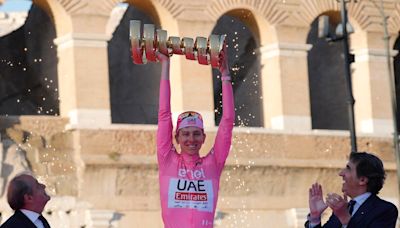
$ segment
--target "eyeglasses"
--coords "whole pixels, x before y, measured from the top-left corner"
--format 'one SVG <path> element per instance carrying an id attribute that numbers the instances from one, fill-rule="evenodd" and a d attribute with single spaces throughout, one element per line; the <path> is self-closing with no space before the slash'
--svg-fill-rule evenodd
<path id="1" fill-rule="evenodd" d="M 181 113 L 178 117 L 178 122 L 179 122 L 188 117 L 192 117 L 197 118 L 201 120 L 202 120 L 202 116 L 198 113 L 193 111 L 186 111 L 188 112 Z"/>

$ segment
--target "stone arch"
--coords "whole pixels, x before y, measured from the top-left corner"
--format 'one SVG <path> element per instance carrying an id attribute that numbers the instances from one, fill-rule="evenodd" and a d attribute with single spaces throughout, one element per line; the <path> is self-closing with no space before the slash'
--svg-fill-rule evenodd
<path id="1" fill-rule="evenodd" d="M 347 5 L 349 20 L 353 26 L 358 26 L 361 30 L 366 31 L 381 31 L 381 25 L 382 19 L 380 15 L 379 10 L 371 1 L 358 1 L 356 2 L 350 1 Z M 306 0 L 300 2 L 299 10 L 296 11 L 291 15 L 295 18 L 301 23 L 308 25 L 312 23 L 317 16 L 324 12 L 333 11 L 340 11 L 340 3 L 335 0 Z M 384 6 L 384 10 L 390 17 L 388 23 L 390 33 L 395 33 L 399 30 L 400 26 L 400 3 L 394 1 L 392 2 L 385 2 Z"/>
<path id="2" fill-rule="evenodd" d="M 310 96 L 311 117 L 312 123 L 312 129 L 344 130 L 348 129 L 348 119 L 346 101 L 347 95 L 344 73 L 344 63 L 342 58 L 343 50 L 343 41 L 331 42 L 318 38 L 318 16 L 311 24 L 311 28 L 307 38 L 307 43 L 313 45 L 308 54 L 308 77 Z M 328 15 L 330 19 L 330 32 L 334 34 L 337 24 L 341 22 L 340 12 L 331 10 L 323 13 L 320 15 Z"/>
<path id="3" fill-rule="evenodd" d="M 131 57 L 131 51 L 129 39 L 129 21 L 133 19 L 141 20 L 142 24 L 154 24 L 156 28 L 162 28 L 167 30 L 170 35 L 171 31 L 177 31 L 175 24 L 166 18 L 173 16 L 166 11 L 171 10 L 159 4 L 154 4 L 150 1 L 126 1 L 128 6 L 114 32 L 108 44 L 109 83 L 110 87 L 110 94 L 112 123 L 151 124 L 157 124 L 158 96 L 159 78 L 161 69 L 159 64 L 150 63 L 139 65 L 133 63 Z M 161 18 L 157 15 L 161 15 L 161 11 L 166 17 Z"/>
<path id="4" fill-rule="evenodd" d="M 337 0 L 306 0 L 301 2 L 300 8 L 298 12 L 295 16 L 300 22 L 301 23 L 305 25 L 309 25 L 313 23 L 313 22 L 317 17 L 325 12 L 340 11 L 340 9 L 339 4 L 335 1 Z"/>
<path id="5" fill-rule="evenodd" d="M 3 114 L 20 115 L 59 115 L 57 60 L 57 52 L 53 40 L 56 36 L 55 28 L 51 13 L 45 5 L 39 5 L 33 2 L 23 26 L 0 39 L 1 53 L 0 59 L 5 59 L 15 66 L 11 67 L 1 63 L 0 70 L 1 85 L 0 92 L 0 112 Z"/>
<path id="6" fill-rule="evenodd" d="M 250 101 L 255 104 L 254 107 L 248 110 L 242 110 L 246 112 L 252 116 L 243 116 L 244 113 L 236 113 L 242 115 L 242 120 L 236 119 L 236 125 L 243 121 L 243 117 L 246 119 L 253 118 L 249 121 L 245 121 L 245 126 L 265 126 L 266 116 L 264 108 L 268 105 L 270 101 L 264 100 L 261 99 L 265 96 L 263 92 L 265 89 L 262 84 L 264 84 L 267 77 L 268 71 L 266 67 L 262 68 L 262 57 L 264 53 L 263 47 L 279 42 L 280 38 L 280 35 L 275 26 L 282 23 L 288 19 L 290 12 L 281 9 L 286 6 L 279 1 L 236 1 L 234 2 L 222 0 L 224 1 L 214 1 L 206 10 L 207 13 L 212 21 L 216 21 L 224 14 L 234 17 L 239 18 L 244 14 L 249 16 L 244 18 L 243 22 L 249 29 L 253 36 L 255 41 L 254 44 L 256 48 L 255 55 L 251 57 L 256 57 L 254 62 L 258 66 L 255 66 L 256 71 L 247 76 L 249 80 L 248 83 L 253 83 L 251 90 L 251 95 L 247 94 L 244 99 L 235 99 L 237 104 L 241 103 L 245 104 Z M 219 100 L 217 91 L 217 96 L 214 96 L 217 109 Z M 235 97 L 241 96 L 240 88 L 236 91 L 240 94 L 235 93 Z M 219 88 L 216 84 L 217 80 L 213 76 L 214 82 L 214 88 Z M 242 94 L 244 91 L 248 91 L 244 82 Z M 218 115 L 216 115 L 216 122 L 218 122 Z M 241 107 L 236 107 L 237 110 Z"/>
<path id="7" fill-rule="evenodd" d="M 155 24 L 159 29 L 159 22 L 153 20 L 154 17 L 139 9 L 133 5 L 129 5 L 126 9 L 108 44 L 108 66 L 109 76 L 110 98 L 112 123 L 147 124 L 157 124 L 158 95 L 157 90 L 159 82 L 160 68 L 159 64 L 152 64 L 150 63 L 141 65 L 133 64 L 131 56 L 131 51 L 129 39 L 129 23 L 131 19 L 139 20 L 144 24 Z"/>
<path id="8" fill-rule="evenodd" d="M 176 4 L 171 0 L 158 1 L 142 0 L 127 0 L 124 2 L 136 7 L 142 11 L 147 13 L 154 22 L 158 25 L 164 29 L 168 31 L 168 34 L 178 34 L 178 27 L 175 18 L 178 13 L 182 11 L 182 6 Z M 158 16 L 163 14 L 163 17 Z"/>
<path id="9" fill-rule="evenodd" d="M 273 26 L 284 22 L 289 16 L 289 11 L 281 10 L 284 5 L 281 1 L 251 1 L 241 0 L 233 2 L 226 0 L 221 1 L 214 1 L 206 10 L 207 13 L 212 21 L 217 21 L 220 16 L 228 12 L 233 16 L 238 16 L 237 13 L 240 17 L 240 10 L 244 10 L 250 13 L 251 17 L 243 21 L 250 29 L 258 40 L 260 47 L 272 42 L 272 40 L 277 40 L 277 35 L 273 28 Z"/>
<path id="10" fill-rule="evenodd" d="M 261 32 L 259 39 L 259 50 L 262 66 L 261 70 L 262 86 L 263 126 L 268 128 L 279 129 L 309 129 L 310 125 L 308 98 L 308 91 L 305 79 L 307 78 L 306 69 L 306 52 L 310 46 L 306 44 L 307 30 L 307 26 L 295 17 L 300 6 L 300 2 L 296 1 L 240 1 L 217 1 L 210 5 L 206 10 L 212 20 L 216 20 L 222 14 L 236 8 L 240 8 L 248 10 L 253 14 L 257 25 Z M 294 93 L 301 94 L 299 99 L 306 101 L 307 105 L 301 105 L 293 100 L 293 96 L 290 95 L 285 88 L 295 86 Z M 281 68 L 287 63 L 294 62 L 299 63 L 299 70 L 295 73 L 290 70 Z M 297 83 L 300 78 L 301 82 Z M 296 83 L 292 80 L 297 80 Z"/>
<path id="11" fill-rule="evenodd" d="M 387 110 L 389 111 L 387 102 L 378 103 L 374 101 L 379 97 L 385 97 L 389 94 L 385 92 L 379 93 L 377 91 L 384 91 L 386 77 L 380 77 L 383 83 L 373 83 L 373 78 L 377 78 L 377 75 L 385 75 L 385 69 L 380 69 L 384 51 L 381 39 L 383 36 L 382 21 L 382 17 L 377 6 L 373 5 L 372 1 L 358 1 L 357 3 L 351 2 L 347 4 L 349 21 L 352 25 L 355 31 L 349 38 L 350 51 L 355 55 L 355 62 L 351 64 L 353 96 L 356 101 L 354 106 L 356 126 L 357 131 L 366 132 L 386 132 L 390 127 Z M 305 14 L 317 16 L 321 9 L 336 9 L 340 12 L 340 5 L 331 1 L 304 1 L 303 12 L 309 12 Z M 386 15 L 394 15 L 394 3 L 384 4 Z M 389 24 L 389 28 L 395 26 L 395 17 Z M 347 113 L 347 108 L 342 108 L 341 115 Z M 341 100 L 345 99 L 344 102 L 348 99 L 346 94 Z M 344 124 L 342 129 L 348 129 Z M 393 33 L 393 31 L 388 32 Z"/>
<path id="12" fill-rule="evenodd" d="M 400 29 L 400 3 L 398 2 L 396 2 L 394 8 L 395 9 L 392 13 L 391 17 L 389 19 L 389 25 L 390 31 L 393 31 L 398 32 Z"/>
<path id="13" fill-rule="evenodd" d="M 261 83 L 261 68 L 259 48 L 260 38 L 260 34 L 255 17 L 249 10 L 241 9 L 234 9 L 221 16 L 214 28 L 212 33 L 221 34 L 228 34 L 227 45 L 228 45 L 229 65 L 236 70 L 231 72 L 235 97 L 236 123 L 237 126 L 263 126 L 263 117 Z M 215 117 L 216 122 L 218 125 L 221 115 L 221 82 L 218 76 L 219 74 L 218 70 L 213 70 L 214 97 Z"/>
<path id="14" fill-rule="evenodd" d="M 282 8 L 285 8 L 285 3 L 281 1 L 255 1 L 239 0 L 234 2 L 227 0 L 220 1 L 214 1 L 206 10 L 212 19 L 216 20 L 222 12 L 227 12 L 236 9 L 245 9 L 251 11 L 255 15 L 259 15 L 263 17 L 267 21 L 271 24 L 279 24 L 285 21 L 290 15 L 290 11 L 282 10 Z"/>
<path id="15" fill-rule="evenodd" d="M 132 6 L 133 6 L 141 11 L 146 13 L 156 25 L 160 25 L 161 24 L 159 14 L 154 4 L 152 4 L 152 1 L 146 1 L 148 0 L 143 1 L 137 0 L 128 0 L 124 2 L 127 3 Z"/>
<path id="16" fill-rule="evenodd" d="M 33 0 L 33 3 L 37 5 L 45 11 L 49 15 L 52 20 L 54 24 L 56 29 L 57 37 L 64 35 L 72 30 L 72 22 L 67 10 L 63 4 L 65 1 L 60 2 L 47 0 Z"/>

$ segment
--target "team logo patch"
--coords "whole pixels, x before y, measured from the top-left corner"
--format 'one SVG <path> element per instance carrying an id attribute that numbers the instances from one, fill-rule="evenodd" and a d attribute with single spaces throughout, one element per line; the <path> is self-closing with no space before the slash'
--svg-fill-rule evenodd
<path id="1" fill-rule="evenodd" d="M 185 179 L 171 178 L 169 183 L 168 202 L 168 208 L 186 208 L 197 209 L 198 211 L 202 211 L 213 212 L 213 203 L 214 195 L 211 180 L 193 180 Z"/>

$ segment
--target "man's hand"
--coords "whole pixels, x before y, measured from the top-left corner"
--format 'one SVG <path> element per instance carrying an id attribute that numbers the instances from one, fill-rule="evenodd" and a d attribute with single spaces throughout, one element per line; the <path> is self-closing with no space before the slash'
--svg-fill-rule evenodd
<path id="1" fill-rule="evenodd" d="M 171 59 L 167 56 L 163 54 L 158 51 L 156 51 L 156 55 L 158 60 L 163 63 L 164 62 L 169 62 L 169 59 Z"/>
<path id="2" fill-rule="evenodd" d="M 169 77 L 170 59 L 169 57 L 157 51 L 156 53 L 157 59 L 161 62 L 162 66 L 161 73 L 161 79 L 168 80 L 169 80 Z"/>
<path id="3" fill-rule="evenodd" d="M 310 218 L 311 222 L 315 223 L 319 221 L 320 223 L 320 219 L 321 215 L 325 210 L 328 206 L 324 201 L 323 198 L 322 188 L 320 184 L 316 183 L 314 183 L 309 190 L 309 202 L 310 214 Z"/>
<path id="4" fill-rule="evenodd" d="M 350 220 L 351 216 L 348 211 L 348 206 L 347 197 L 345 194 L 342 198 L 340 195 L 333 193 L 327 195 L 326 201 L 328 205 L 332 210 L 333 212 L 343 225 L 347 225 Z"/>

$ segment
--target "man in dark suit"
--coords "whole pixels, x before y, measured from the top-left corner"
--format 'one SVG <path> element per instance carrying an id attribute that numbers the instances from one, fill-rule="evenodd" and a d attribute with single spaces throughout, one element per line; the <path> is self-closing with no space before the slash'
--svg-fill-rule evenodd
<path id="1" fill-rule="evenodd" d="M 321 227 L 329 228 L 395 228 L 398 212 L 396 206 L 391 203 L 381 199 L 377 195 L 383 186 L 385 178 L 385 173 L 382 161 L 374 155 L 364 152 L 351 153 L 349 160 L 345 168 L 338 173 L 343 178 L 343 183 L 342 187 L 343 197 L 334 193 L 328 194 L 325 202 L 323 198 L 322 187 L 317 183 L 313 184 L 309 190 L 309 202 L 310 212 L 308 220 L 305 224 L 305 228 L 320 228 L 321 226 L 321 215 L 328 206 L 332 209 L 333 213 L 327 222 Z M 353 199 L 347 203 L 347 197 Z"/>
<path id="2" fill-rule="evenodd" d="M 28 174 L 22 174 L 15 177 L 10 181 L 7 192 L 7 199 L 10 206 L 15 212 L 5 223 L 0 226 L 0 228 L 50 228 L 50 226 L 46 220 L 41 214 L 46 204 L 50 199 L 45 190 L 46 186 L 43 184 L 38 182 L 36 178 Z"/>

